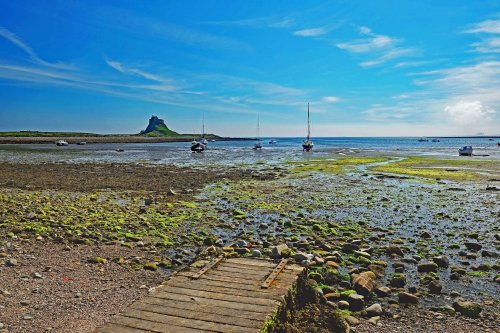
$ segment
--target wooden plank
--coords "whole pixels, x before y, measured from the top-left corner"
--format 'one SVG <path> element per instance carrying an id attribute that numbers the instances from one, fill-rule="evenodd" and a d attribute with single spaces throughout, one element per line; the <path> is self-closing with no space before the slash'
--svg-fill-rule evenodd
<path id="1" fill-rule="evenodd" d="M 251 304 L 239 303 L 230 301 L 218 300 L 211 299 L 200 297 L 196 297 L 179 294 L 171 293 L 160 293 L 162 292 L 151 295 L 153 297 L 172 300 L 191 302 L 194 304 L 210 305 L 223 307 L 264 313 L 273 312 L 274 306 L 267 306 Z"/>
<path id="2" fill-rule="evenodd" d="M 164 282 L 163 285 L 177 284 L 181 284 L 192 285 L 188 282 L 194 282 L 191 284 L 209 287 L 213 287 L 230 288 L 234 290 L 242 291 L 255 291 L 260 293 L 279 294 L 283 292 L 278 289 L 280 288 L 265 289 L 261 289 L 258 283 L 252 285 L 240 284 L 228 284 L 227 282 L 215 280 L 211 280 L 206 278 L 202 278 L 198 280 L 194 281 L 188 278 L 180 276 L 177 276 L 176 278 Z"/>
<path id="3" fill-rule="evenodd" d="M 224 259 L 224 257 L 220 257 L 215 260 L 211 262 L 205 266 L 199 271 L 195 274 L 193 275 L 193 279 L 198 279 L 209 270 L 216 266 L 220 262 Z"/>
<path id="4" fill-rule="evenodd" d="M 109 323 L 104 327 L 100 328 L 97 329 L 96 333 L 148 333 L 152 331 L 134 328 L 121 325 L 117 324 Z"/>
<path id="5" fill-rule="evenodd" d="M 282 259 L 280 263 L 276 266 L 272 272 L 261 285 L 262 288 L 269 288 L 274 280 L 275 280 L 285 267 L 287 265 L 288 261 L 288 259 Z"/>
<path id="6" fill-rule="evenodd" d="M 172 280 L 165 284 L 165 286 L 181 287 L 182 288 L 199 290 L 204 291 L 209 291 L 238 296 L 256 297 L 260 298 L 277 299 L 281 299 L 282 290 L 273 288 L 269 289 L 260 289 L 252 288 L 252 290 L 245 290 L 226 284 L 212 285 L 214 284 L 207 284 L 210 280 L 202 279 L 204 280 L 192 281 L 184 281 Z"/>
<path id="7" fill-rule="evenodd" d="M 145 303 L 154 305 L 165 306 L 182 310 L 191 310 L 200 313 L 207 313 L 216 314 L 222 316 L 230 316 L 238 318 L 253 319 L 265 321 L 270 314 L 250 311 L 246 310 L 241 310 L 222 307 L 215 307 L 210 305 L 204 304 L 195 304 L 191 301 L 189 302 L 172 300 L 168 300 L 159 298 L 151 297 L 147 297 L 139 301 L 142 303 Z"/>
<path id="8" fill-rule="evenodd" d="M 246 265 L 242 263 L 238 263 L 230 262 L 225 261 L 223 264 L 225 268 L 226 267 L 242 268 L 254 270 L 261 270 L 260 266 Z M 298 271 L 302 271 L 303 267 L 300 266 L 295 264 L 290 264 L 290 263 L 283 269 L 286 271 L 291 271 L 289 272 Z M 276 265 L 278 263 L 274 264 L 270 267 L 267 266 L 262 268 L 272 271 Z"/>
<path id="9" fill-rule="evenodd" d="M 243 258 L 229 258 L 224 262 L 233 263 L 234 263 L 242 265 L 254 266 L 274 268 L 276 264 L 266 260 L 255 259 Z"/>
<path id="10" fill-rule="evenodd" d="M 225 276 L 243 280 L 243 281 L 247 281 L 252 280 L 250 281 L 261 280 L 265 280 L 265 278 L 269 273 L 266 274 L 264 271 L 260 276 L 256 276 L 252 275 L 251 278 L 246 276 L 241 272 L 234 272 L 218 270 L 216 271 L 211 271 L 205 275 L 207 276 L 211 276 L 215 275 L 220 276 Z"/>
<path id="11" fill-rule="evenodd" d="M 192 328 L 173 325 L 165 325 L 165 323 L 160 323 L 147 320 L 118 315 L 111 319 L 111 323 L 126 326 L 132 328 L 140 329 L 152 332 L 161 333 L 205 333 L 209 332 L 212 333 L 216 333 L 215 331 L 211 331 L 203 330 Z"/>
<path id="12" fill-rule="evenodd" d="M 153 296 L 157 293 L 172 293 L 195 297 L 201 297 L 209 299 L 219 300 L 233 302 L 248 304 L 253 304 L 257 305 L 270 306 L 277 305 L 278 301 L 269 298 L 251 297 L 235 295 L 228 294 L 224 294 L 212 291 L 205 291 L 172 286 L 170 287 L 161 289 L 157 289 L 155 294 Z"/>
<path id="13" fill-rule="evenodd" d="M 217 323 L 194 319 L 190 319 L 166 315 L 133 309 L 128 309 L 123 316 L 159 323 L 168 324 L 163 326 L 167 327 L 173 325 L 186 328 L 202 330 L 204 332 L 208 331 L 230 333 L 255 333 L 259 331 L 258 329 L 239 326 L 235 324 L 233 325 Z"/>
<path id="14" fill-rule="evenodd" d="M 261 328 L 263 325 L 262 321 L 254 318 L 251 319 L 236 317 L 229 315 L 222 316 L 219 314 L 213 313 L 201 312 L 191 309 L 180 309 L 168 306 L 154 305 L 138 301 L 131 305 L 131 308 L 138 310 L 145 311 L 189 319 L 194 319 L 225 324 L 232 324 L 236 323 L 241 326 L 252 328 Z"/>
<path id="15" fill-rule="evenodd" d="M 224 265 L 220 265 L 217 270 L 218 271 L 237 273 L 240 275 L 248 276 L 251 277 L 255 276 L 260 277 L 267 275 L 272 271 L 272 269 L 266 268 L 259 270 L 252 270 L 248 269 L 244 266 L 236 267 L 238 268 Z"/>
<path id="16" fill-rule="evenodd" d="M 218 275 L 208 274 L 210 275 L 205 275 L 200 279 L 205 280 L 219 281 L 226 283 L 237 284 L 239 287 L 244 285 L 248 287 L 260 286 L 264 279 L 257 280 L 253 281 L 234 278 L 222 275 Z M 297 276 L 294 275 L 285 275 L 277 277 L 279 278 L 274 281 L 272 286 L 273 288 L 278 287 L 284 287 L 288 288 L 290 284 L 294 282 Z M 190 277 L 190 273 L 182 272 L 177 275 Z"/>

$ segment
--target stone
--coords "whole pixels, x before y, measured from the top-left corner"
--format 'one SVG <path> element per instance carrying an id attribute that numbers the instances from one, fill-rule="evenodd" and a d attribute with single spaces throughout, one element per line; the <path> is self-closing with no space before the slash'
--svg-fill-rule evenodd
<path id="1" fill-rule="evenodd" d="M 315 256 L 311 254 L 307 254 L 303 252 L 298 252 L 291 256 L 299 263 L 305 260 L 307 260 L 309 261 L 313 259 L 314 257 Z"/>
<path id="2" fill-rule="evenodd" d="M 379 303 L 375 303 L 369 307 L 365 309 L 369 317 L 373 317 L 382 315 L 383 311 L 382 307 Z"/>
<path id="3" fill-rule="evenodd" d="M 469 301 L 456 300 L 453 304 L 453 308 L 458 312 L 468 317 L 473 318 L 478 318 L 482 310 L 482 308 L 479 304 Z"/>
<path id="4" fill-rule="evenodd" d="M 492 251 L 484 250 L 481 253 L 481 255 L 484 257 L 490 257 L 495 258 L 499 256 L 498 253 Z"/>
<path id="5" fill-rule="evenodd" d="M 5 261 L 5 265 L 9 267 L 17 266 L 18 265 L 18 261 L 16 259 L 10 258 Z"/>
<path id="6" fill-rule="evenodd" d="M 345 317 L 345 319 L 349 325 L 354 326 L 356 326 L 360 324 L 361 322 L 360 320 L 353 316 L 348 315 L 348 316 Z"/>
<path id="7" fill-rule="evenodd" d="M 375 317 L 371 317 L 369 320 L 368 318 L 368 322 L 374 325 L 377 325 L 380 320 L 380 316 L 374 316 Z"/>
<path id="8" fill-rule="evenodd" d="M 376 278 L 380 278 L 384 277 L 385 273 L 385 267 L 381 265 L 375 264 L 370 264 L 368 267 L 370 271 L 372 271 L 378 277 Z"/>
<path id="9" fill-rule="evenodd" d="M 362 251 L 355 250 L 354 253 L 355 255 L 367 258 L 368 260 L 369 258 L 370 260 L 371 256 L 369 253 Z"/>
<path id="10" fill-rule="evenodd" d="M 394 274 L 389 282 L 391 287 L 400 288 L 404 287 L 406 283 L 406 278 L 404 274 L 401 274 L 397 273 L 399 274 Z"/>
<path id="11" fill-rule="evenodd" d="M 263 254 L 260 253 L 262 252 L 256 249 L 252 251 L 252 257 L 259 257 Z"/>
<path id="12" fill-rule="evenodd" d="M 374 291 L 377 296 L 382 297 L 386 297 L 390 294 L 391 290 L 391 288 L 384 286 L 378 288 Z"/>
<path id="13" fill-rule="evenodd" d="M 338 293 L 332 292 L 334 293 L 328 293 L 324 295 L 325 298 L 330 301 L 335 300 L 341 299 L 339 298 L 341 297 L 340 293 Z"/>
<path id="14" fill-rule="evenodd" d="M 34 272 L 32 275 L 33 278 L 37 279 L 41 279 L 43 278 L 42 274 L 38 273 L 39 272 Z"/>
<path id="15" fill-rule="evenodd" d="M 353 289 L 358 293 L 362 295 L 367 296 L 375 289 L 377 285 L 375 272 L 367 271 L 359 274 L 353 281 Z"/>
<path id="16" fill-rule="evenodd" d="M 398 295 L 398 299 L 399 303 L 406 304 L 417 304 L 418 302 L 418 298 L 417 296 L 407 292 L 400 292 Z"/>
<path id="17" fill-rule="evenodd" d="M 245 247 L 249 244 L 244 240 L 239 240 L 236 242 L 236 246 L 242 248 L 240 247 Z"/>
<path id="18" fill-rule="evenodd" d="M 3 329 L 4 328 L 4 324 L 0 322 L 0 329 Z"/>
<path id="19" fill-rule="evenodd" d="M 345 301 L 346 300 L 342 300 L 337 303 L 337 304 L 339 308 L 339 309 L 343 309 L 344 310 L 349 309 L 350 305 L 349 302 Z"/>
<path id="20" fill-rule="evenodd" d="M 448 305 L 443 305 L 445 306 L 431 307 L 430 310 L 436 312 L 445 313 L 450 315 L 454 315 L 455 313 L 455 309 L 452 307 Z"/>
<path id="21" fill-rule="evenodd" d="M 349 310 L 354 311 L 358 311 L 362 310 L 365 304 L 364 300 L 364 296 L 363 296 L 359 294 L 351 294 L 348 296 Z"/>
<path id="22" fill-rule="evenodd" d="M 423 231 L 420 236 L 422 238 L 428 239 L 432 238 L 431 234 L 427 231 Z"/>
<path id="23" fill-rule="evenodd" d="M 442 256 L 437 256 L 433 258 L 433 262 L 437 264 L 438 266 L 439 267 L 444 268 L 448 268 L 449 266 L 449 261 L 448 257 L 441 255 Z"/>
<path id="24" fill-rule="evenodd" d="M 465 244 L 464 244 L 467 249 L 471 251 L 477 251 L 481 250 L 482 246 L 481 244 L 473 242 L 465 242 Z"/>
<path id="25" fill-rule="evenodd" d="M 339 268 L 339 264 L 334 261 L 328 260 L 330 261 L 326 261 L 325 265 L 329 267 L 335 268 Z"/>
<path id="26" fill-rule="evenodd" d="M 282 257 L 282 253 L 283 251 L 288 249 L 288 246 L 285 244 L 279 244 L 279 245 L 272 247 L 271 252 L 271 256 L 274 258 L 280 258 Z"/>
<path id="27" fill-rule="evenodd" d="M 404 255 L 404 254 L 401 248 L 395 245 L 391 245 L 387 247 L 385 253 L 390 256 L 391 255 L 397 255 L 403 257 Z"/>
<path id="28" fill-rule="evenodd" d="M 350 253 L 354 253 L 352 252 L 359 249 L 359 245 L 351 243 L 346 243 L 342 245 L 342 252 L 349 254 Z"/>
<path id="29" fill-rule="evenodd" d="M 440 294 L 442 290 L 443 287 L 441 283 L 437 280 L 433 280 L 429 282 L 428 287 L 430 292 L 434 294 Z"/>
<path id="30" fill-rule="evenodd" d="M 424 262 L 419 264 L 418 264 L 417 268 L 418 272 L 436 272 L 438 267 L 438 266 L 436 263 L 432 262 Z"/>

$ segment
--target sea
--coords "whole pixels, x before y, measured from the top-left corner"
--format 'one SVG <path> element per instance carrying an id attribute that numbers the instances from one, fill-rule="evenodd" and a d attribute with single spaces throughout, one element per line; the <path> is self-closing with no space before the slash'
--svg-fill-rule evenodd
<path id="1" fill-rule="evenodd" d="M 458 149 L 463 146 L 472 146 L 474 150 L 474 157 L 460 157 L 466 159 L 491 159 L 500 160 L 500 148 L 497 144 L 500 138 L 486 138 L 482 137 L 466 138 L 439 138 L 439 142 L 426 141 L 422 143 L 417 137 L 321 137 L 313 139 L 315 146 L 311 152 L 303 152 L 301 146 L 303 138 L 260 138 L 264 145 L 261 150 L 252 150 L 255 140 L 222 141 L 210 142 L 206 151 L 202 153 L 191 153 L 190 148 L 190 142 L 154 143 L 104 143 L 88 144 L 83 146 L 71 145 L 64 147 L 58 147 L 52 144 L 32 144 L 0 145 L 0 161 L 24 162 L 29 163 L 52 162 L 85 163 L 89 162 L 104 163 L 144 163 L 194 166 L 201 165 L 214 165 L 237 166 L 256 164 L 277 164 L 289 161 L 296 161 L 323 158 L 336 158 L 342 156 L 366 155 L 403 156 L 425 156 L 447 158 L 458 158 Z M 271 139 L 276 140 L 276 144 L 269 144 Z"/>

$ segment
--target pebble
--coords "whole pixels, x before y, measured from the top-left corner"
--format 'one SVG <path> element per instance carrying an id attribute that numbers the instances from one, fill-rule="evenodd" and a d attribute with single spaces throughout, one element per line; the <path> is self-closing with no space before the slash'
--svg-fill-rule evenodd
<path id="1" fill-rule="evenodd" d="M 380 316 L 376 316 L 372 317 L 367 321 L 374 325 L 377 325 L 378 324 L 380 320 Z"/>
<path id="2" fill-rule="evenodd" d="M 33 318 L 33 317 L 29 315 L 25 315 L 21 318 L 24 320 L 29 321 L 27 320 L 32 320 Z"/>
<path id="3" fill-rule="evenodd" d="M 0 329 L 3 329 L 4 328 L 4 324 L 0 322 Z"/>
<path id="4" fill-rule="evenodd" d="M 16 266 L 18 265 L 18 261 L 15 259 L 9 258 L 11 259 L 7 259 L 5 263 L 7 265 L 5 266 L 13 267 L 11 266 Z"/>
<path id="5" fill-rule="evenodd" d="M 367 315 L 370 317 L 380 316 L 383 312 L 382 306 L 378 303 L 376 303 L 370 306 L 371 307 L 366 308 Z"/>
<path id="6" fill-rule="evenodd" d="M 43 277 L 40 273 L 36 272 L 32 274 L 33 278 L 40 279 L 44 278 Z"/>
<path id="7" fill-rule="evenodd" d="M 260 253 L 262 252 L 258 250 L 253 250 L 252 253 L 252 257 L 259 257 L 263 254 Z"/>

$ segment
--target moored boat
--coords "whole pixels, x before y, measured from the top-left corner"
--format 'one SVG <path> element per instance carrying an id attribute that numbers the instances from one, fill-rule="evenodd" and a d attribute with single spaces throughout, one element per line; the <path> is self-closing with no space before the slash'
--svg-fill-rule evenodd
<path id="1" fill-rule="evenodd" d="M 306 140 L 303 141 L 302 146 L 303 151 L 309 152 L 309 151 L 313 149 L 314 145 L 313 141 L 310 138 L 310 117 L 309 102 L 308 104 L 308 131 Z"/>
<path id="2" fill-rule="evenodd" d="M 67 141 L 63 140 L 59 140 L 57 141 L 56 142 L 56 146 L 67 146 L 69 145 Z"/>
<path id="3" fill-rule="evenodd" d="M 269 142 L 269 144 L 277 144 L 277 141 L 275 139 L 271 139 Z"/>
<path id="4" fill-rule="evenodd" d="M 470 146 L 464 146 L 459 149 L 458 150 L 459 156 L 472 156 L 473 152 L 473 148 Z"/>
<path id="5" fill-rule="evenodd" d="M 193 140 L 191 144 L 191 148 L 190 148 L 192 152 L 196 152 L 200 153 L 204 151 L 206 148 L 206 146 L 201 142 L 194 140 Z"/>

